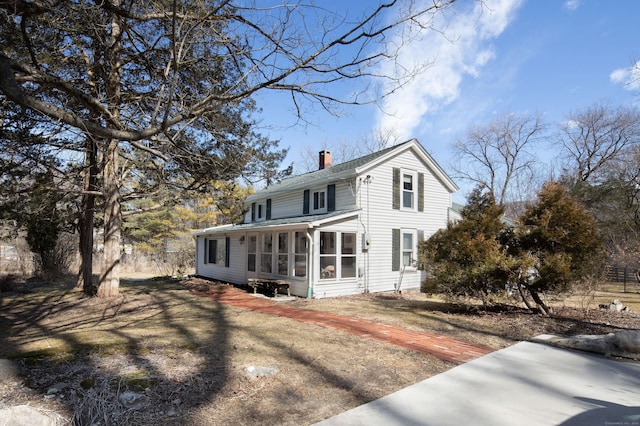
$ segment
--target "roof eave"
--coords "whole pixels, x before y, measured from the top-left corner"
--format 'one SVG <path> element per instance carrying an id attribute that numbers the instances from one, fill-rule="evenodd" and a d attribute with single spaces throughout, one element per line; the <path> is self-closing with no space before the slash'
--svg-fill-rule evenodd
<path id="1" fill-rule="evenodd" d="M 268 224 L 262 225 L 254 223 L 250 224 L 232 225 L 228 225 L 209 228 L 193 232 L 192 234 L 193 238 L 204 235 L 209 235 L 247 232 L 256 231 L 261 231 L 271 229 L 311 229 L 319 227 L 326 223 L 337 221 L 356 216 L 358 215 L 359 210 L 352 210 L 338 215 L 325 217 L 312 221 L 305 222 L 305 221 L 277 224 Z"/>

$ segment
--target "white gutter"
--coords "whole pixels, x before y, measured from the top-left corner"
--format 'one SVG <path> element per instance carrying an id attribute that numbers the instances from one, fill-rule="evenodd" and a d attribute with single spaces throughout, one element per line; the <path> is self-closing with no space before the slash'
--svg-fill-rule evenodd
<path id="1" fill-rule="evenodd" d="M 352 216 L 356 216 L 358 212 L 357 210 L 353 210 L 337 215 L 319 219 L 311 222 L 293 222 L 281 224 L 260 225 L 261 222 L 254 222 L 249 224 L 233 225 L 224 225 L 208 228 L 198 231 L 194 231 L 191 235 L 196 236 L 212 234 L 218 234 L 224 232 L 259 232 L 263 230 L 284 228 L 291 229 L 309 229 L 319 227 L 325 223 L 344 219 Z M 232 229 L 233 227 L 237 227 L 237 229 Z"/>

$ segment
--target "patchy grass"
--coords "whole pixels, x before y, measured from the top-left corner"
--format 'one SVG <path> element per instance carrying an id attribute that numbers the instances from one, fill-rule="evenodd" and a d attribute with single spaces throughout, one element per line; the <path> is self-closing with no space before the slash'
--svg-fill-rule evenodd
<path id="1" fill-rule="evenodd" d="M 611 282 L 598 285 L 594 292 L 587 292 L 586 294 L 579 292 L 561 300 L 560 304 L 575 307 L 594 309 L 598 309 L 600 304 L 609 304 L 615 300 L 619 300 L 625 306 L 633 312 L 640 313 L 640 284 L 634 282 L 625 284 Z"/>
<path id="2" fill-rule="evenodd" d="M 108 423 L 154 425 L 158 423 L 188 425 L 226 424 L 311 424 L 453 367 L 441 360 L 332 330 L 222 305 L 210 299 L 196 296 L 178 281 L 123 281 L 121 297 L 108 301 L 86 298 L 68 285 L 34 287 L 30 293 L 3 293 L 0 302 L 0 337 L 5 344 L 0 349 L 0 355 L 21 361 L 29 387 L 40 394 L 37 403 L 54 387 L 62 389 L 46 402 L 79 424 Z M 143 409 L 127 410 L 117 398 L 126 390 L 141 392 L 147 402 Z M 269 377 L 252 377 L 243 370 L 251 365 L 277 367 L 279 373 Z M 0 396 L 0 408 L 7 404 Z"/>
<path id="3" fill-rule="evenodd" d="M 194 295 L 189 289 L 208 290 L 213 284 L 197 280 L 184 282 L 168 279 L 122 281 L 122 296 L 109 300 L 86 298 L 67 283 L 14 287 L 12 292 L 0 293 L 0 356 L 20 361 L 26 382 L 9 387 L 0 387 L 0 408 L 19 403 L 35 404 L 62 414 L 68 424 L 129 424 L 152 425 L 280 424 L 287 425 L 311 424 L 454 367 L 434 357 L 419 354 L 330 329 L 223 305 L 211 299 Z M 512 307 L 498 311 L 472 310 L 418 293 L 365 295 L 317 300 L 298 299 L 287 303 L 296 307 L 322 310 L 374 320 L 411 329 L 428 331 L 501 348 L 542 333 L 565 334 L 600 334 L 625 328 L 640 328 L 640 317 L 634 313 L 576 309 L 576 301 L 556 303 L 556 315 L 546 318 Z M 615 288 L 606 288 L 598 296 L 609 302 L 617 298 L 630 307 L 640 301 L 640 294 L 620 296 Z M 118 398 L 126 391 L 137 391 L 142 397 L 142 407 L 128 410 Z M 249 366 L 276 367 L 276 375 L 256 378 L 244 371 Z"/>
<path id="4" fill-rule="evenodd" d="M 505 300 L 503 304 L 491 309 L 485 309 L 480 304 L 469 301 L 465 305 L 453 303 L 438 296 L 416 292 L 372 294 L 315 300 L 299 299 L 291 304 L 298 307 L 350 315 L 416 330 L 448 335 L 465 341 L 481 343 L 496 348 L 503 348 L 520 341 L 526 340 L 541 334 L 573 335 L 580 334 L 604 334 L 618 330 L 640 328 L 640 286 L 634 292 L 630 286 L 625 293 L 621 284 L 609 283 L 586 295 L 578 291 L 562 297 L 548 297 L 546 301 L 554 310 L 554 315 L 546 317 L 530 312 L 514 300 Z M 630 310 L 625 312 L 615 312 L 599 309 L 599 304 L 609 304 L 614 300 L 619 300 Z"/>

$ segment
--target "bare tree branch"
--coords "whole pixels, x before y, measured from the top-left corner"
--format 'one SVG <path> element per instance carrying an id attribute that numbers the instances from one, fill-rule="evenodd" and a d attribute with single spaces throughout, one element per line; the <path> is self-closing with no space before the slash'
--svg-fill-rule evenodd
<path id="1" fill-rule="evenodd" d="M 546 127 L 539 114 L 527 115 L 519 115 L 511 113 L 507 113 L 496 118 L 484 126 L 478 126 L 469 130 L 466 138 L 457 142 L 454 147 L 459 162 L 453 167 L 459 176 L 491 191 L 500 205 L 510 201 L 521 201 L 514 199 L 518 191 L 517 185 L 530 179 L 539 163 L 532 151 L 543 138 Z"/>

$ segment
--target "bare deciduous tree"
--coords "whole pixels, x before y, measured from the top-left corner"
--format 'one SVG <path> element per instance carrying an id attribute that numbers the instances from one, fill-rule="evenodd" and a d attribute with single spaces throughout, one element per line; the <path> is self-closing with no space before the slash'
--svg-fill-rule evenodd
<path id="1" fill-rule="evenodd" d="M 345 16 L 306 0 L 261 7 L 258 3 L 223 0 L 124 1 L 110 0 L 94 3 L 45 0 L 26 1 L 0 1 L 0 36 L 5 41 L 0 58 L 0 94 L 11 102 L 41 114 L 43 125 L 61 125 L 68 133 L 96 144 L 97 155 L 92 154 L 93 146 L 87 145 L 87 170 L 92 169 L 91 158 L 99 162 L 101 179 L 87 179 L 81 193 L 102 198 L 104 209 L 104 260 L 97 293 L 101 298 L 118 295 L 124 168 L 133 161 L 157 175 L 170 172 L 187 182 L 186 189 L 193 188 L 208 171 L 216 179 L 231 179 L 243 173 L 269 145 L 251 131 L 251 124 L 246 116 L 253 104 L 250 97 L 262 90 L 286 91 L 297 109 L 309 99 L 330 110 L 332 103 L 359 104 L 371 103 L 409 81 L 422 64 L 399 75 L 379 75 L 377 65 L 395 58 L 404 41 L 393 33 L 401 26 L 405 36 L 429 29 L 434 14 L 451 5 L 456 0 L 434 0 L 427 3 L 395 0 L 370 5 L 358 16 Z M 371 83 L 342 96 L 331 92 L 336 83 L 344 80 Z M 382 84 L 373 84 L 371 78 L 382 80 Z"/>
<path id="2" fill-rule="evenodd" d="M 608 165 L 622 159 L 622 154 L 631 147 L 640 143 L 640 113 L 637 109 L 623 106 L 615 107 L 605 103 L 597 103 L 587 108 L 568 114 L 566 119 L 560 127 L 560 139 L 563 144 L 566 167 L 569 174 L 578 182 L 586 182 L 598 178 Z"/>
<path id="3" fill-rule="evenodd" d="M 486 125 L 473 127 L 467 134 L 466 138 L 458 141 L 454 147 L 458 163 L 453 167 L 460 177 L 492 191 L 498 204 L 524 200 L 538 188 L 528 188 L 527 184 L 532 180 L 540 163 L 532 151 L 545 136 L 546 125 L 539 114 L 523 115 L 512 113 L 506 113 L 494 119 Z"/>
<path id="4" fill-rule="evenodd" d="M 396 145 L 401 142 L 396 132 L 392 130 L 378 130 L 367 136 L 362 136 L 354 140 L 343 140 L 333 143 L 329 142 L 325 140 L 321 146 L 316 146 L 306 145 L 300 158 L 300 162 L 297 166 L 298 172 L 304 173 L 315 171 L 318 167 L 318 152 L 321 150 L 328 150 L 332 152 L 332 159 L 334 164 L 341 163 L 382 150 L 382 149 Z"/>

